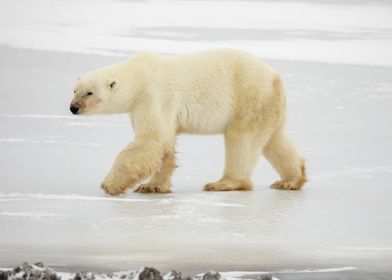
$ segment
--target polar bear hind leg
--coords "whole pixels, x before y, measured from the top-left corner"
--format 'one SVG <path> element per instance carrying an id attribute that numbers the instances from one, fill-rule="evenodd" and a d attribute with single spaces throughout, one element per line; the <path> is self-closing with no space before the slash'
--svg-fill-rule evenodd
<path id="1" fill-rule="evenodd" d="M 298 190 L 307 182 L 304 160 L 297 152 L 293 144 L 284 132 L 283 128 L 279 128 L 271 137 L 270 139 L 263 149 L 263 154 L 265 157 L 279 174 L 282 180 L 277 181 L 270 186 L 276 189 Z"/>

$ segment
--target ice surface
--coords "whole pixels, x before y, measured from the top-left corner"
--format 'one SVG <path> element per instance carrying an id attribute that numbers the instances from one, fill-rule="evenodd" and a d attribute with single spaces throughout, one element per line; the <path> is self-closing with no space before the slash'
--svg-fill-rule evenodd
<path id="1" fill-rule="evenodd" d="M 298 280 L 306 274 L 353 271 L 392 271 L 392 225 L 390 216 L 392 197 L 390 186 L 392 179 L 392 92 L 390 3 L 368 5 L 366 1 L 345 1 L 345 5 L 308 2 L 275 2 L 193 1 L 185 3 L 180 1 L 159 2 L 98 1 L 88 10 L 85 1 L 17 1 L 0 1 L 0 45 L 0 65 L 1 82 L 0 95 L 0 266 L 12 267 L 24 261 L 39 261 L 68 270 L 82 269 L 108 270 L 135 269 L 149 264 L 161 270 L 177 268 L 190 273 L 213 269 L 221 271 L 241 270 L 245 279 L 253 271 L 273 270 L 284 276 L 298 274 Z M 288 131 L 306 158 L 310 181 L 301 192 L 278 191 L 267 188 L 278 177 L 264 159 L 260 161 L 253 175 L 255 190 L 251 192 L 204 193 L 201 186 L 217 179 L 222 174 L 224 159 L 223 139 L 219 136 L 180 136 L 177 145 L 179 166 L 174 177 L 173 193 L 166 195 L 140 195 L 131 193 L 115 198 L 105 196 L 98 187 L 115 156 L 132 138 L 128 116 L 74 117 L 68 111 L 74 80 L 79 73 L 122 60 L 121 54 L 135 52 L 146 48 L 175 53 L 218 46 L 240 47 L 270 58 L 266 61 L 281 72 L 286 83 L 289 112 Z M 272 17 L 279 8 L 284 8 L 284 17 Z M 104 13 L 116 22 L 97 20 Z M 320 62 L 288 61 L 287 58 L 312 60 Z M 219 20 L 211 20 L 223 6 Z M 118 56 L 99 56 L 90 53 L 104 53 Z M 168 7 L 173 13 L 164 13 Z"/>

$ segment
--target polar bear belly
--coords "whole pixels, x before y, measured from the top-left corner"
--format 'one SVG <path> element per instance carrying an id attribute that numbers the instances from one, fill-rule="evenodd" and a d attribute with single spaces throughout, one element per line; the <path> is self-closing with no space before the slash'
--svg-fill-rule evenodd
<path id="1" fill-rule="evenodd" d="M 222 106 L 223 104 L 220 106 L 184 106 L 179 112 L 177 116 L 177 129 L 179 133 L 198 134 L 217 134 L 224 133 L 227 126 L 233 115 L 232 111 L 231 106 Z"/>

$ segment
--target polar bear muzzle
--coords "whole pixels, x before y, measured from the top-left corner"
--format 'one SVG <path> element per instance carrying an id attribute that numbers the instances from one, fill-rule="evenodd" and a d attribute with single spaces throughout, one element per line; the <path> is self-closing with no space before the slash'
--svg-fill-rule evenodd
<path id="1" fill-rule="evenodd" d="M 78 113 L 80 109 L 79 107 L 73 104 L 70 105 L 70 110 L 72 113 L 73 114 L 78 114 Z"/>

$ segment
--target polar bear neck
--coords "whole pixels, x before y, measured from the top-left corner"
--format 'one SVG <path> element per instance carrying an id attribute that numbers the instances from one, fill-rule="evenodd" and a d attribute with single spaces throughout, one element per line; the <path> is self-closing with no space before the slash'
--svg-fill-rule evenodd
<path id="1" fill-rule="evenodd" d="M 116 80 L 118 83 L 118 88 L 114 90 L 113 94 L 110 98 L 110 101 L 105 111 L 108 113 L 132 113 L 134 110 L 145 98 L 150 84 L 153 79 L 157 55 L 153 55 L 148 53 L 142 53 L 134 57 L 114 65 L 101 69 L 108 80 Z"/>

